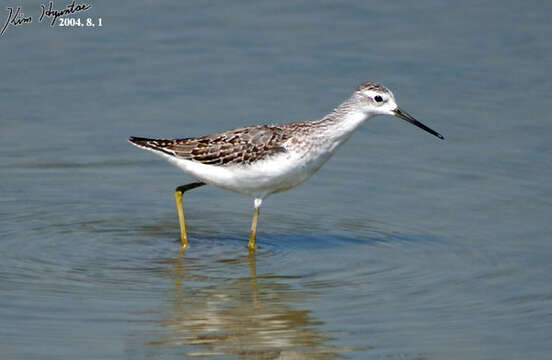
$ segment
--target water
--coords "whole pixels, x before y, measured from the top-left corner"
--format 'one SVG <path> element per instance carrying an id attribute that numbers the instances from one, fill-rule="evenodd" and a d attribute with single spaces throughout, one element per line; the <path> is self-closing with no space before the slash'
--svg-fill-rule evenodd
<path id="1" fill-rule="evenodd" d="M 34 23 L 8 29 L 1 39 L 0 95 L 0 348 L 4 359 L 144 358 L 299 359 L 548 359 L 552 350 L 551 224 L 552 132 L 549 110 L 551 46 L 550 4 L 541 2 L 397 2 L 380 4 L 320 2 L 175 2 L 95 3 L 85 16 L 102 17 L 103 29 L 50 28 L 38 20 L 40 5 L 26 1 L 22 6 Z M 366 80 L 380 81 L 393 90 L 401 107 L 447 137 L 443 142 L 398 119 L 384 116 L 367 122 L 314 177 L 298 188 L 266 199 L 260 217 L 257 255 L 249 258 L 245 249 L 252 210 L 252 200 L 206 186 L 184 195 L 191 247 L 183 258 L 178 257 L 178 229 L 172 190 L 193 180 L 151 154 L 128 145 L 127 136 L 197 136 L 245 125 L 314 119 L 324 115 Z"/>

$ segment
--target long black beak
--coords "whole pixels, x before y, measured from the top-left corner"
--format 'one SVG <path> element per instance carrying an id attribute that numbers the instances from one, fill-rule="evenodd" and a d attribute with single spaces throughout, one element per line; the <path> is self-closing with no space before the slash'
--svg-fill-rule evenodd
<path id="1" fill-rule="evenodd" d="M 445 139 L 442 135 L 418 121 L 410 115 L 399 108 L 398 107 L 393 111 L 395 116 L 404 120 L 420 128 L 441 139 Z"/>

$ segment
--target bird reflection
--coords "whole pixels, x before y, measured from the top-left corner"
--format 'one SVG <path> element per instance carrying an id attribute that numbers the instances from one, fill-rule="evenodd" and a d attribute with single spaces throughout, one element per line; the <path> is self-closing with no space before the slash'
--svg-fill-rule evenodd
<path id="1" fill-rule="evenodd" d="M 192 260 L 185 257 L 172 259 L 169 264 L 172 271 L 174 290 L 169 296 L 171 306 L 168 315 L 161 320 L 161 326 L 171 330 L 161 339 L 150 342 L 150 345 L 167 346 L 182 346 L 187 356 L 196 356 L 207 357 L 219 355 L 233 355 L 240 359 L 334 359 L 339 358 L 336 347 L 327 344 L 331 339 L 323 333 L 319 327 L 322 323 L 315 320 L 309 310 L 296 309 L 289 303 L 307 303 L 309 292 L 295 290 L 288 281 L 297 277 L 266 275 L 257 276 L 255 254 L 250 254 L 239 258 L 218 260 L 217 270 L 227 273 L 249 267 L 249 276 L 232 278 L 204 275 L 211 273 Z"/>

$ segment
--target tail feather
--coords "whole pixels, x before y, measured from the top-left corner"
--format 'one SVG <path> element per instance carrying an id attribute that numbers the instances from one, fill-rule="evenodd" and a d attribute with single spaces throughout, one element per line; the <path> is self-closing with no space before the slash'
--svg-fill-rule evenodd
<path id="1" fill-rule="evenodd" d="M 130 142 L 136 145 L 143 145 L 152 140 L 154 139 L 145 138 L 141 137 L 133 137 L 133 136 L 128 139 L 129 141 Z"/>
<path id="2" fill-rule="evenodd" d="M 175 156 L 175 152 L 168 149 L 163 146 L 168 140 L 156 139 L 145 138 L 139 137 L 131 137 L 127 140 L 137 147 L 152 151 L 157 151 L 171 156 Z"/>

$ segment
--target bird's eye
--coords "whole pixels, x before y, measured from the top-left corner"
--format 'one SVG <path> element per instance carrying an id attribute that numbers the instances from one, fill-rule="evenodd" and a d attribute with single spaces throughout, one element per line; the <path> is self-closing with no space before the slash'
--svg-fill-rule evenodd
<path id="1" fill-rule="evenodd" d="M 383 100 L 381 96 L 378 95 L 374 97 L 374 100 L 377 102 L 382 102 Z"/>

